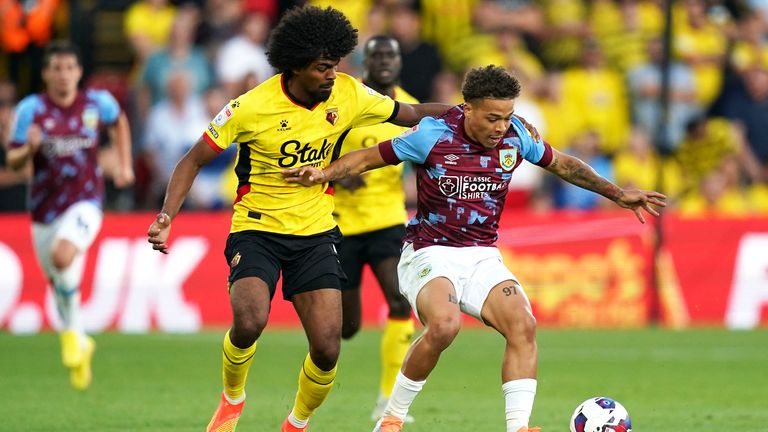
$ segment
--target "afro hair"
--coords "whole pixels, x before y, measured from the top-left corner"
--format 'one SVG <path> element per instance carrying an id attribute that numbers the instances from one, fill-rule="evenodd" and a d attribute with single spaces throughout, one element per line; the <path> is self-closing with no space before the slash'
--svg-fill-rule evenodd
<path id="1" fill-rule="evenodd" d="M 277 70 L 282 73 L 289 73 L 294 70 L 306 68 L 314 61 L 321 58 L 332 60 L 338 60 L 348 55 L 356 47 L 358 39 L 357 29 L 353 28 L 349 20 L 339 11 L 330 7 L 324 9 L 311 6 L 291 8 L 281 19 L 271 34 L 268 44 L 267 54 L 269 63 Z"/>

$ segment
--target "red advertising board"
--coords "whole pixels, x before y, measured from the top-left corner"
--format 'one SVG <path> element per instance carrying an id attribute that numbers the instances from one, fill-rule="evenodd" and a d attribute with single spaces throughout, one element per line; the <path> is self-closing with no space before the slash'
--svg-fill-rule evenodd
<path id="1" fill-rule="evenodd" d="M 641 224 L 627 211 L 588 213 L 508 213 L 502 220 L 498 245 L 507 264 L 528 292 L 539 324 L 546 326 L 630 327 L 648 324 L 650 307 L 655 304 L 653 277 L 654 226 Z M 196 331 L 203 326 L 228 325 L 230 317 L 227 289 L 227 266 L 222 252 L 229 228 L 229 213 L 184 213 L 174 221 L 170 253 L 164 256 L 151 249 L 145 234 L 154 214 L 107 214 L 99 237 L 88 253 L 82 286 L 84 323 L 92 332 L 113 329 L 128 332 L 143 332 L 155 329 L 174 332 Z M 682 219 L 666 214 L 664 221 L 664 248 L 660 261 L 662 288 L 660 296 L 664 321 L 671 324 L 714 324 L 748 329 L 768 322 L 768 219 Z M 0 215 L 0 328 L 15 332 L 34 332 L 57 324 L 54 303 L 35 258 L 30 235 L 30 221 L 27 215 Z M 379 324 L 386 315 L 386 305 L 369 270 L 363 278 L 363 321 L 369 325 Z M 270 315 L 270 325 L 298 325 L 290 303 L 283 300 L 278 288 Z"/>

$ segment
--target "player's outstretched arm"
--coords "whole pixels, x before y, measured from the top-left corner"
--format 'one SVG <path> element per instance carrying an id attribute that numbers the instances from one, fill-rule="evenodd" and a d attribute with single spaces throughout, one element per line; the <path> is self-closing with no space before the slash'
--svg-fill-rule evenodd
<path id="1" fill-rule="evenodd" d="M 382 167 L 388 165 L 381 156 L 378 146 L 368 147 L 350 152 L 333 162 L 323 170 L 310 166 L 288 169 L 283 171 L 283 175 L 286 181 L 290 183 L 299 183 L 305 186 L 310 186 L 337 180 L 351 176 L 359 175 L 366 171 Z"/>
<path id="2" fill-rule="evenodd" d="M 170 234 L 171 222 L 178 212 L 193 182 L 201 168 L 217 156 L 216 152 L 201 138 L 182 158 L 177 164 L 172 174 L 168 185 L 162 210 L 150 226 L 148 232 L 148 239 L 154 249 L 167 254 L 167 240 Z"/>
<path id="3" fill-rule="evenodd" d="M 645 219 L 640 209 L 642 208 L 650 214 L 656 216 L 660 215 L 653 206 L 666 207 L 666 196 L 658 192 L 633 189 L 623 189 L 597 174 L 592 167 L 577 158 L 552 149 L 554 157 L 546 169 L 572 184 L 600 194 L 613 201 L 618 205 L 624 208 L 630 209 L 634 212 L 641 223 L 645 223 Z"/>
<path id="4" fill-rule="evenodd" d="M 452 105 L 437 103 L 407 104 L 408 103 L 399 102 L 399 109 L 396 117 L 389 122 L 400 126 L 411 127 L 419 123 L 420 120 L 425 117 L 438 117 L 450 109 Z"/>

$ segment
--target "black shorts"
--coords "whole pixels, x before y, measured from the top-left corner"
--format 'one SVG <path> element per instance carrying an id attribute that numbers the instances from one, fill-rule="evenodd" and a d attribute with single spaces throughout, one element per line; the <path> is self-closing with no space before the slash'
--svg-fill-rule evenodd
<path id="1" fill-rule="evenodd" d="M 246 277 L 257 277 L 266 282 L 270 290 L 270 298 L 274 296 L 278 279 L 281 273 L 283 277 L 282 288 L 284 299 L 289 300 L 295 294 L 325 288 L 341 289 L 346 277 L 340 265 L 336 248 L 342 238 L 338 227 L 326 232 L 309 236 L 286 235 L 259 231 L 243 231 L 229 234 L 225 249 L 225 256 L 230 267 L 229 284 Z"/>
<path id="2" fill-rule="evenodd" d="M 338 248 L 342 268 L 348 279 L 342 289 L 358 289 L 361 282 L 362 271 L 365 264 L 374 265 L 386 259 L 394 257 L 399 258 L 402 244 L 402 240 L 405 235 L 405 226 L 401 224 L 395 226 L 357 235 L 345 236 Z"/>

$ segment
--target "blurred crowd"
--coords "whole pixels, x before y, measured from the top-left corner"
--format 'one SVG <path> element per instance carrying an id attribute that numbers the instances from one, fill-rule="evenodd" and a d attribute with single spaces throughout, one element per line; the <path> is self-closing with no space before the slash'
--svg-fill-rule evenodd
<path id="1" fill-rule="evenodd" d="M 137 178 L 135 189 L 125 193 L 109 192 L 108 207 L 122 210 L 159 208 L 168 178 L 177 160 L 200 136 L 206 125 L 225 103 L 274 74 L 266 59 L 265 46 L 271 28 L 284 10 L 296 4 L 330 5 L 344 12 L 359 30 L 360 47 L 340 64 L 341 71 L 360 77 L 363 42 L 373 35 L 390 34 L 400 41 L 403 59 L 402 87 L 420 100 L 460 104 L 462 75 L 472 67 L 489 64 L 504 65 L 520 79 L 523 89 L 515 111 L 537 127 L 546 142 L 580 158 L 620 186 L 660 190 L 669 195 L 672 207 L 691 216 L 708 212 L 730 215 L 768 214 L 768 0 L 677 0 L 672 2 L 671 44 L 664 46 L 665 0 L 312 0 L 305 2 L 269 0 L 204 0 L 192 1 L 138 0 L 122 11 L 122 35 L 134 61 L 130 70 L 116 71 L 125 78 L 117 84 L 107 83 L 131 119 Z M 612 204 L 599 196 L 564 183 L 534 167 L 523 165 L 513 177 L 508 207 L 590 209 Z M 233 199 L 236 181 L 231 168 L 237 152 L 232 148 L 218 157 L 197 179 L 186 206 L 191 209 L 226 208 Z M 23 209 L 25 174 L 0 169 L 0 209 Z M 14 82 L 0 73 L 0 135 L 5 145 L 15 103 L 19 95 Z M 6 65 L 13 54 L 36 48 L 32 37 L 27 48 L 10 44 L 7 25 L 0 30 Z M 0 18 L 7 22 L 5 16 L 17 1 L 0 0 Z M 67 2 L 39 1 L 53 10 L 70 7 Z M 669 82 L 668 105 L 660 104 L 664 80 Z M 672 56 L 665 76 L 662 65 L 666 47 Z M 104 150 L 104 168 L 109 172 L 110 154 Z M 52 12 L 50 24 L 55 30 L 56 13 Z"/>

